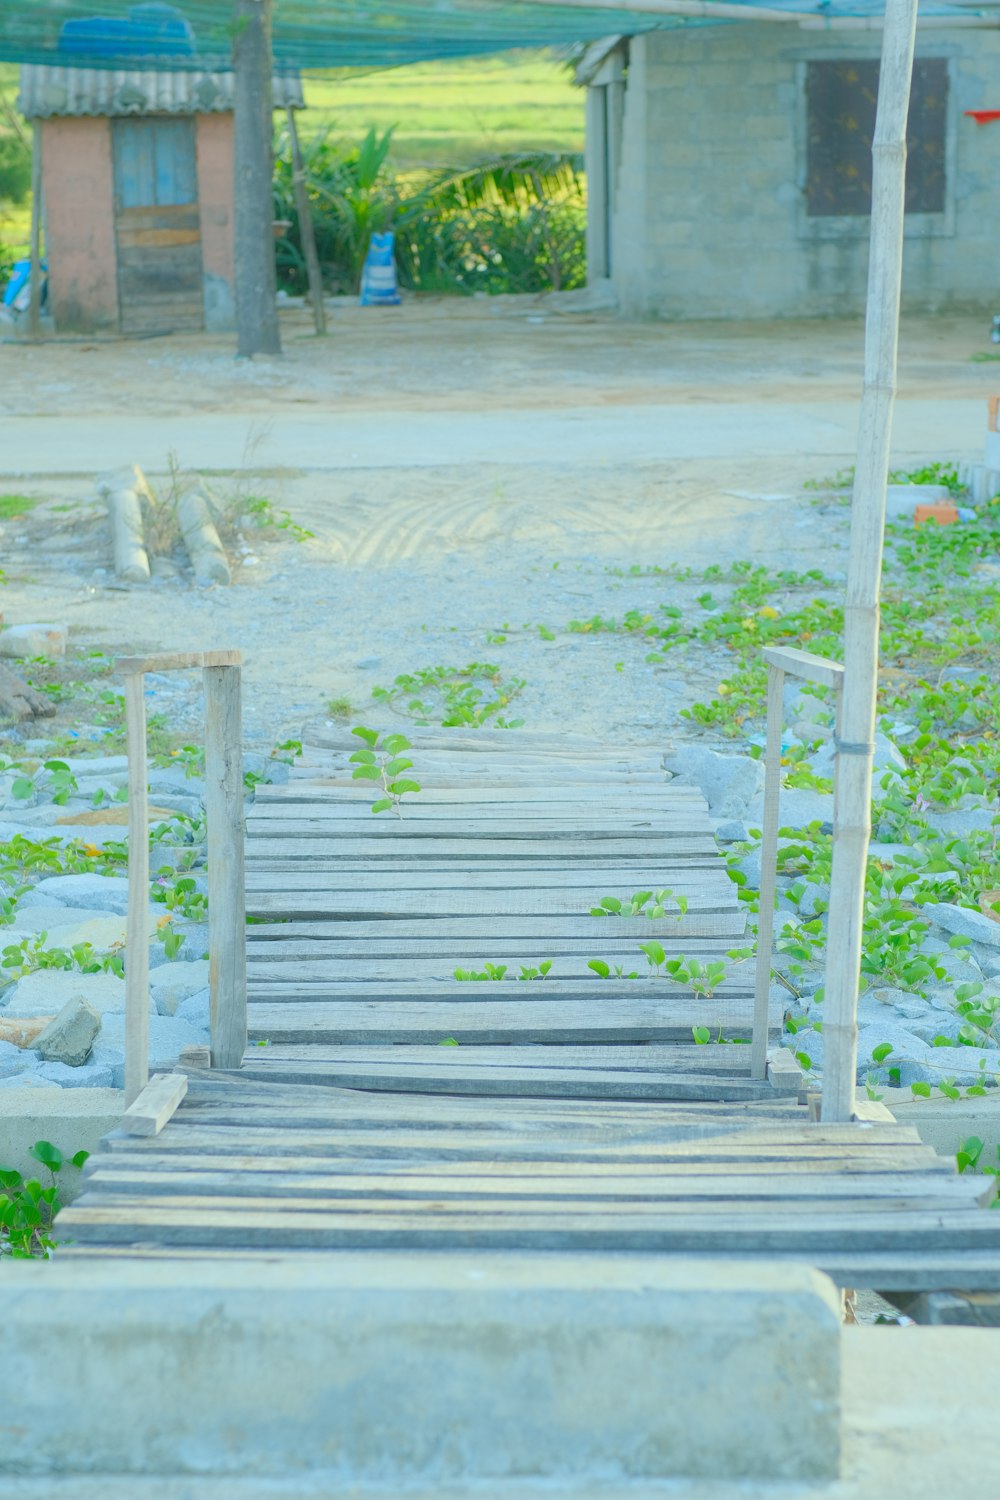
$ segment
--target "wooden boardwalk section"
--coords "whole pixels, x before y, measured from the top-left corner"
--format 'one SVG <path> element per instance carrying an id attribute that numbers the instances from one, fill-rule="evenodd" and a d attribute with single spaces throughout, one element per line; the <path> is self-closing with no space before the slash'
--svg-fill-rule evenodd
<path id="1" fill-rule="evenodd" d="M 414 773 L 424 790 L 404 803 L 404 817 L 371 815 L 372 787 L 352 781 L 347 757 L 359 742 L 341 733 L 310 749 L 287 787 L 260 788 L 247 828 L 249 1048 L 240 1072 L 192 1072 L 186 1098 L 160 1134 L 144 1139 L 117 1131 L 88 1165 L 87 1191 L 58 1221 L 79 1254 L 249 1254 L 369 1248 L 619 1251 L 810 1262 L 847 1285 L 893 1288 L 1000 1288 L 1000 1214 L 982 1211 L 995 1195 L 994 1179 L 960 1175 L 907 1128 L 885 1119 L 832 1127 L 811 1123 L 797 1096 L 749 1076 L 752 965 L 730 960 L 726 979 L 710 997 L 652 974 L 638 944 L 655 938 L 668 956 L 709 962 L 745 945 L 745 913 L 719 856 L 700 794 L 666 782 L 659 754 L 513 733 L 413 733 Z M 687 910 L 658 919 L 590 916 L 601 897 L 665 888 L 684 898 Z M 506 964 L 503 980 L 457 981 L 454 969 L 482 970 Z M 600 979 L 587 965 L 596 957 L 639 977 Z M 692 1027 L 706 1027 L 723 1042 L 695 1045 Z M 551 959 L 546 979 L 516 977 Z"/>

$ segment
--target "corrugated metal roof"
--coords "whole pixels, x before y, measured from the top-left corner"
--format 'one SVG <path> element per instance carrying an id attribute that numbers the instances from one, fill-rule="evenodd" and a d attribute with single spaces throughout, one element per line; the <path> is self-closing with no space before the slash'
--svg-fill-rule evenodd
<path id="1" fill-rule="evenodd" d="M 21 69 L 17 108 L 28 119 L 56 116 L 116 116 L 154 114 L 187 114 L 233 110 L 233 72 L 207 70 L 199 72 L 146 69 L 113 70 L 34 64 L 25 64 Z M 304 108 L 301 76 L 297 70 L 276 72 L 273 79 L 274 108 Z"/>

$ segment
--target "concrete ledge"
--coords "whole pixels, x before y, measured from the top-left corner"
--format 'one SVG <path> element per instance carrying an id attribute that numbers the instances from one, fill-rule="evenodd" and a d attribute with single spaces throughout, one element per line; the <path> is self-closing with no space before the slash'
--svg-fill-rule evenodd
<path id="1" fill-rule="evenodd" d="M 124 1108 L 123 1091 L 109 1088 L 68 1089 L 52 1087 L 3 1090 L 0 1094 L 0 1164 L 33 1176 L 45 1172 L 28 1153 L 38 1139 L 50 1140 L 67 1159 L 81 1149 L 94 1153 L 102 1136 L 120 1126 Z M 59 1176 L 60 1196 L 63 1203 L 70 1203 L 82 1184 L 76 1171 L 68 1171 Z"/>
<path id="2" fill-rule="evenodd" d="M 223 1259 L 171 1261 L 69 1259 L 7 1266 L 0 1400 L 4 1427 L 0 1473 L 291 1477 L 323 1470 L 335 1485 L 391 1485 L 539 1479 L 612 1482 L 680 1477 L 822 1479 L 838 1473 L 840 1446 L 840 1303 L 829 1280 L 806 1268 L 775 1269 L 739 1264 L 717 1269 L 644 1257 L 489 1255 L 399 1256 L 384 1254 L 284 1258 L 262 1265 Z"/>
<path id="3" fill-rule="evenodd" d="M 779 1500 L 966 1500 L 1000 1494 L 1000 1449 L 995 1436 L 995 1392 L 1000 1382 L 1000 1334 L 966 1329 L 845 1328 L 842 1335 L 844 1449 L 842 1478 L 831 1482 L 703 1479 L 574 1482 L 520 1481 L 433 1483 L 381 1489 L 379 1500 L 480 1500 Z M 95 1500 L 333 1500 L 375 1500 L 372 1488 L 343 1483 L 323 1472 L 299 1472 L 286 1477 L 154 1477 L 105 1474 L 65 1477 L 0 1478 L 0 1500 Z M 942 1412 L 962 1411 L 961 1422 L 942 1421 Z"/>
<path id="4" fill-rule="evenodd" d="M 986 1095 L 952 1101 L 936 1093 L 929 1099 L 914 1097 L 909 1089 L 879 1088 L 882 1101 L 900 1124 L 910 1125 L 917 1129 L 924 1143 L 930 1145 L 943 1155 L 953 1157 L 966 1137 L 976 1135 L 984 1141 L 982 1164 L 998 1165 L 997 1149 L 1000 1144 L 1000 1089 L 991 1089 Z"/>

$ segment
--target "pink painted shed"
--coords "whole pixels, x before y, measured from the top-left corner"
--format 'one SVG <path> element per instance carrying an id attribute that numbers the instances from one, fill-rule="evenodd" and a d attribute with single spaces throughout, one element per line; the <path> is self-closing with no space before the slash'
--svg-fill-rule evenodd
<path id="1" fill-rule="evenodd" d="M 228 328 L 233 324 L 233 80 L 232 73 L 95 69 L 28 64 L 21 69 L 19 109 L 41 132 L 43 197 L 50 308 L 57 330 L 115 330 L 123 333 Z M 274 108 L 303 108 L 300 76 L 286 71 L 273 80 Z"/>

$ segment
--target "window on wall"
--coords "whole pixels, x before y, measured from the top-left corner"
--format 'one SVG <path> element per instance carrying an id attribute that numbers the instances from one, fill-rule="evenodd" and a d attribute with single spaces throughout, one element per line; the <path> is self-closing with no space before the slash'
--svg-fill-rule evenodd
<path id="1" fill-rule="evenodd" d="M 878 60 L 820 60 L 808 63 L 806 81 L 807 146 L 806 212 L 809 218 L 869 216 L 871 211 L 872 181 L 871 147 L 874 131 L 879 73 Z M 907 129 L 906 213 L 941 214 L 946 210 L 945 146 L 948 87 L 947 59 L 923 58 L 915 60 Z"/>

